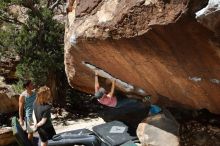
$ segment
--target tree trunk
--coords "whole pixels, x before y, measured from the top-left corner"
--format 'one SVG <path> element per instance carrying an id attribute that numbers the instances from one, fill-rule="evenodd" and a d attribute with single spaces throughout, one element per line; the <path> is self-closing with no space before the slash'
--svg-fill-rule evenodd
<path id="1" fill-rule="evenodd" d="M 68 83 L 67 83 L 66 79 L 63 79 L 62 73 L 52 72 L 50 72 L 49 75 L 47 85 L 50 87 L 51 91 L 51 95 L 53 99 L 53 104 L 57 105 L 62 107 L 65 106 L 66 98 L 66 92 Z"/>

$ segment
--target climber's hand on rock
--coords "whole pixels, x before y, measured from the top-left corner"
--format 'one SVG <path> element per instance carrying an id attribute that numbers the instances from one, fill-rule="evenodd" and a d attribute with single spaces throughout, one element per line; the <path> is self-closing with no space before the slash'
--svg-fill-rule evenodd
<path id="1" fill-rule="evenodd" d="M 95 75 L 98 76 L 99 74 L 98 75 L 98 70 L 95 70 Z"/>

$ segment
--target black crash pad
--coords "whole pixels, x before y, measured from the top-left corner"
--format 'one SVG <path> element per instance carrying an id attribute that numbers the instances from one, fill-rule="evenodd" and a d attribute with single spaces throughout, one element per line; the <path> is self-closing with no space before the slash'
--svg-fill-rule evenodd
<path id="1" fill-rule="evenodd" d="M 126 141 L 137 139 L 137 137 L 130 136 L 128 132 L 128 127 L 123 123 L 119 121 L 114 121 L 106 123 L 93 127 L 93 132 L 87 129 L 82 129 L 65 132 L 58 134 L 53 137 L 53 139 L 48 141 L 48 146 L 71 146 L 77 144 L 77 145 L 94 146 L 114 146 L 122 144 L 128 142 Z M 23 130 L 18 121 L 16 117 L 12 117 L 12 126 L 13 134 L 16 138 L 17 142 L 20 146 L 35 146 L 39 145 L 39 143 L 38 139 L 35 139 L 33 144 L 28 140 L 27 133 Z"/>
<path id="2" fill-rule="evenodd" d="M 104 146 L 101 142 L 99 138 L 91 131 L 87 129 L 78 129 L 80 130 L 75 130 L 61 133 L 54 136 L 53 139 L 48 141 L 48 146 L 71 146 L 77 144 L 89 146 Z M 21 126 L 16 117 L 13 117 L 12 120 L 11 124 L 12 124 L 13 135 L 14 135 L 19 146 L 38 146 L 40 143 L 38 138 L 34 138 L 34 143 L 32 144 L 28 139 L 27 133 L 23 130 Z"/>
<path id="3" fill-rule="evenodd" d="M 103 110 L 99 112 L 99 116 L 104 119 L 104 121 L 108 122 L 115 121 L 120 121 L 126 124 L 129 128 L 128 130 L 131 135 L 135 136 L 136 134 L 136 130 L 138 126 L 138 125 L 143 119 L 147 117 L 149 110 L 150 106 L 148 104 L 138 101 L 134 103 L 130 103 L 125 106 L 119 108 L 115 108 L 105 107 L 104 110 Z"/>
<path id="4" fill-rule="evenodd" d="M 138 138 L 136 137 L 131 136 L 128 132 L 128 127 L 123 123 L 119 121 L 113 121 L 111 122 L 110 122 L 95 126 L 92 128 L 93 130 L 107 145 L 112 146 L 116 146 L 124 143 L 130 140 L 133 140 Z"/>
<path id="5" fill-rule="evenodd" d="M 13 134 L 15 136 L 16 140 L 19 145 L 20 146 L 32 146 L 31 142 L 28 140 L 28 138 L 27 134 L 22 128 L 16 117 L 13 117 L 11 122 Z"/>
<path id="6" fill-rule="evenodd" d="M 93 146 L 100 146 L 101 141 L 98 138 L 93 132 L 87 129 L 81 129 L 77 130 L 71 131 L 61 133 L 54 136 L 53 139 L 48 141 L 48 146 L 72 146 L 74 144 L 80 145 Z"/>

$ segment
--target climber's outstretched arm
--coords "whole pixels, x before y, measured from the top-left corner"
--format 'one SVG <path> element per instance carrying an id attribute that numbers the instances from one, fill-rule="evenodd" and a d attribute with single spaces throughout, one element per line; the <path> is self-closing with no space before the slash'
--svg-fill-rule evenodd
<path id="1" fill-rule="evenodd" d="M 114 96 L 115 88 L 115 82 L 116 82 L 114 78 L 112 81 L 112 85 L 111 90 L 108 94 L 108 96 L 113 97 Z"/>
<path id="2" fill-rule="evenodd" d="M 98 73 L 99 72 L 95 71 L 95 92 L 97 92 L 100 87 L 98 79 Z"/>

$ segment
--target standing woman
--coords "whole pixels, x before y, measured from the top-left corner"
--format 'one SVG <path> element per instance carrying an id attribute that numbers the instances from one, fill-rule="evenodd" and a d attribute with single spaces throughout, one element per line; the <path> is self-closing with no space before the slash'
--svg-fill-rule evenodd
<path id="1" fill-rule="evenodd" d="M 41 140 L 41 146 L 47 146 L 48 142 L 48 140 L 52 138 L 56 133 L 52 124 L 51 119 L 51 107 L 50 102 L 52 101 L 50 88 L 46 87 L 48 86 L 42 86 L 44 87 L 40 87 L 37 93 L 37 97 L 35 101 L 33 106 L 34 112 L 36 118 L 36 122 L 35 127 L 37 130 L 39 134 L 39 136 Z"/>

